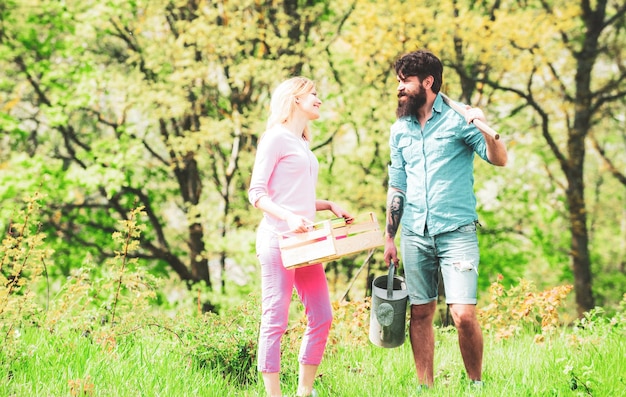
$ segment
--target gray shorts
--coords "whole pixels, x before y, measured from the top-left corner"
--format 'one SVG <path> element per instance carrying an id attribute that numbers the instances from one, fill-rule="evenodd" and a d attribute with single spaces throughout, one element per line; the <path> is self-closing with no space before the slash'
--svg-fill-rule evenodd
<path id="1" fill-rule="evenodd" d="M 461 227 L 453 231 L 435 236 L 428 235 L 420 236 L 403 228 L 401 238 L 401 252 L 410 304 L 415 305 L 425 304 L 437 299 L 439 282 L 438 273 L 441 268 L 447 304 L 477 304 L 477 289 L 479 254 L 478 242 L 475 222 Z"/>

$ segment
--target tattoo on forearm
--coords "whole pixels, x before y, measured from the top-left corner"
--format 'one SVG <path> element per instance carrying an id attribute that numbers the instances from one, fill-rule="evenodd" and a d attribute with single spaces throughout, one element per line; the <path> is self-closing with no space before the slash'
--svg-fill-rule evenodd
<path id="1" fill-rule="evenodd" d="M 405 200 L 405 196 L 402 192 L 398 191 L 391 191 L 388 195 L 387 215 L 387 219 L 386 232 L 389 237 L 394 238 L 398 230 L 403 213 Z"/>

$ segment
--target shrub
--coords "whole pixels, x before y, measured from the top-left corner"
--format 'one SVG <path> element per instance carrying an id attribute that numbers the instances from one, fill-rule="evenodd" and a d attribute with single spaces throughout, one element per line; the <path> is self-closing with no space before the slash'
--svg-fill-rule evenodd
<path id="1" fill-rule="evenodd" d="M 513 286 L 506 290 L 502 284 L 502 276 L 499 276 L 496 281 L 492 283 L 489 289 L 490 293 L 490 304 L 478 311 L 478 316 L 484 330 L 495 334 L 498 339 L 504 339 L 514 336 L 525 328 L 538 334 L 537 340 L 541 341 L 542 337 L 555 331 L 560 324 L 559 309 L 562 305 L 564 300 L 573 287 L 569 285 L 558 286 L 544 291 L 537 291 L 535 287 L 531 282 L 521 279 L 517 286 Z"/>
<path id="2" fill-rule="evenodd" d="M 41 315 L 44 311 L 37 299 L 37 295 L 35 289 L 38 281 L 47 274 L 46 261 L 52 253 L 43 244 L 44 234 L 40 232 L 40 226 L 37 220 L 40 206 L 39 201 L 43 199 L 42 195 L 36 194 L 26 200 L 26 207 L 18 212 L 9 227 L 3 239 L 0 254 L 0 331 L 2 339 L 1 354 L 10 359 L 16 352 L 17 348 L 16 344 L 20 334 L 20 328 L 24 326 L 39 326 L 41 322 Z"/>
<path id="3" fill-rule="evenodd" d="M 190 319 L 186 321 L 186 346 L 187 352 L 198 367 L 215 370 L 225 378 L 236 384 L 245 385 L 256 382 L 257 375 L 255 366 L 259 323 L 259 303 L 255 295 L 250 295 L 250 300 L 241 306 L 224 310 L 220 315 L 210 312 L 204 313 L 199 320 Z"/>

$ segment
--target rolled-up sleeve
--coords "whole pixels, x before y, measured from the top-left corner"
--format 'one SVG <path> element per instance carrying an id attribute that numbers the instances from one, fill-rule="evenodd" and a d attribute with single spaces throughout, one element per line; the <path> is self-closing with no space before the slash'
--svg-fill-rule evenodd
<path id="1" fill-rule="evenodd" d="M 481 132 L 472 124 L 466 124 L 463 129 L 462 132 L 466 144 L 473 149 L 474 152 L 480 157 L 487 162 L 491 164 L 487 154 L 487 147 L 486 142 Z"/>
<path id="2" fill-rule="evenodd" d="M 402 155 L 401 148 L 399 144 L 399 134 L 394 133 L 393 127 L 390 134 L 389 147 L 390 145 L 390 163 L 388 167 L 389 187 L 398 189 L 404 192 L 407 190 L 407 176 L 405 170 L 405 161 Z"/>

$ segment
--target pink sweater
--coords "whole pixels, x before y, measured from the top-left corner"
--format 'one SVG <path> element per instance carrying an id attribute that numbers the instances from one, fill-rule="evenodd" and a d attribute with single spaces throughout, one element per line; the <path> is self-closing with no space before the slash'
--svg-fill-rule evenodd
<path id="1" fill-rule="evenodd" d="M 263 196 L 267 195 L 276 204 L 294 213 L 305 217 L 313 221 L 315 217 L 316 187 L 319 165 L 318 160 L 309 148 L 309 143 L 302 138 L 298 138 L 283 127 L 278 125 L 265 132 L 259 141 L 248 195 L 250 203 L 254 205 Z M 264 212 L 264 218 L 260 226 L 268 227 L 275 232 L 281 233 L 289 230 L 287 223 Z"/>

